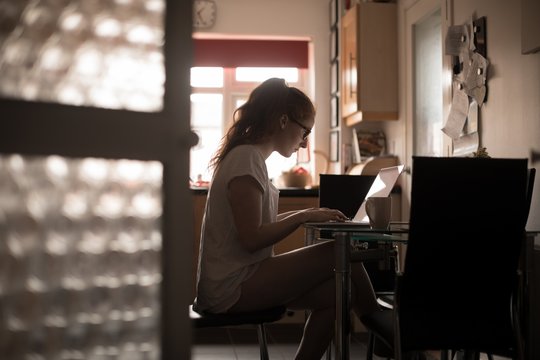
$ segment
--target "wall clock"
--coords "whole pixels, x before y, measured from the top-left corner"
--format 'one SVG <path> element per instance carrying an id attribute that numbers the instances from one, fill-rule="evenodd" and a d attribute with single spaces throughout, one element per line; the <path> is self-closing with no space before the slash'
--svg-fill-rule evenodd
<path id="1" fill-rule="evenodd" d="M 217 12 L 217 3 L 213 0 L 194 0 L 193 11 L 193 26 L 196 28 L 200 28 L 202 29 L 211 27 L 215 24 Z"/>

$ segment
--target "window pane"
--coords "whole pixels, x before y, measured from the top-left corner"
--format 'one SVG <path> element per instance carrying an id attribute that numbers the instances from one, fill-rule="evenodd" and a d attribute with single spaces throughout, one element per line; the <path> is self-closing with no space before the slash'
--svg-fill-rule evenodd
<path id="1" fill-rule="evenodd" d="M 443 88 L 442 84 L 443 74 L 442 54 L 441 25 L 441 14 L 439 10 L 415 25 L 414 30 L 415 91 L 414 126 L 413 130 L 414 142 L 414 154 L 420 156 L 443 156 L 443 138 L 441 130 L 443 126 Z"/>
<path id="2" fill-rule="evenodd" d="M 123 1 L 120 7 L 115 1 L 101 2 L 99 6 L 90 6 L 83 0 L 64 1 L 62 6 L 56 2 L 36 1 L 4 0 L 0 10 L 0 17 L 4 26 L 0 27 L 0 79 L 0 96 L 29 100 L 117 109 L 154 112 L 162 109 L 165 78 L 163 48 L 164 39 L 163 16 L 165 8 L 164 0 L 151 0 L 145 7 L 134 1 Z"/>
<path id="3" fill-rule="evenodd" d="M 262 82 L 269 78 L 274 77 L 283 78 L 289 83 L 297 83 L 299 79 L 299 73 L 297 68 L 265 67 L 237 67 L 235 73 L 236 81 L 243 82 Z"/>
<path id="4" fill-rule="evenodd" d="M 200 180 L 209 181 L 211 176 L 208 170 L 208 165 L 211 158 L 217 149 L 223 133 L 223 94 L 204 94 L 198 93 L 191 95 L 191 122 L 193 129 L 199 137 L 199 143 L 191 151 L 190 177 L 194 181 Z"/>
<path id="5" fill-rule="evenodd" d="M 222 133 L 221 129 L 196 129 L 195 131 L 199 137 L 199 144 L 191 150 L 190 178 L 194 181 L 210 181 L 211 177 L 211 173 L 208 167 L 209 161 L 216 151 L 222 138 Z"/>
<path id="6" fill-rule="evenodd" d="M 237 109 L 241 106 L 247 101 L 247 97 L 244 97 L 240 98 L 236 98 L 235 101 L 235 109 Z"/>
<path id="7" fill-rule="evenodd" d="M 160 359 L 160 312 L 161 262 L 162 166 L 160 162 L 121 160 L 109 160 L 93 158 L 70 159 L 57 156 L 33 157 L 14 155 L 0 155 L 0 318 L 0 358 L 5 359 L 90 359 L 105 358 L 104 350 L 112 351 L 117 359 Z"/>
<path id="8" fill-rule="evenodd" d="M 191 94 L 191 123 L 194 128 L 203 127 L 217 127 L 221 130 L 221 125 L 223 118 L 223 94 L 203 94 L 199 93 L 197 94 Z"/>
<path id="9" fill-rule="evenodd" d="M 192 87 L 198 87 L 207 88 L 211 87 L 216 88 L 223 88 L 224 79 L 224 69 L 220 67 L 191 67 L 191 78 L 190 82 Z"/>
<path id="10" fill-rule="evenodd" d="M 297 155 L 295 152 L 291 157 L 287 158 L 282 156 L 278 153 L 274 152 L 266 161 L 269 177 L 271 179 L 275 182 L 282 173 L 282 172 L 290 170 L 294 166 L 296 165 Z"/>

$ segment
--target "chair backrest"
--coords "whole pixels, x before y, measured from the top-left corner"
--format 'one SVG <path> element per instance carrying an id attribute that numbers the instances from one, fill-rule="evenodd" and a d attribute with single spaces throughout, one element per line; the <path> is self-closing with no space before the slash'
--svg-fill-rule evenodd
<path id="1" fill-rule="evenodd" d="M 529 215 L 532 198 L 534 187 L 535 178 L 536 170 L 535 168 L 530 168 L 529 170 L 527 182 L 527 194 L 526 215 L 526 219 L 527 221 Z"/>
<path id="2" fill-rule="evenodd" d="M 403 275 L 400 279 L 396 293 L 402 349 L 467 349 L 498 353 L 507 353 L 515 346 L 511 317 L 511 298 L 517 283 L 517 269 L 524 232 L 526 210 L 527 159 L 441 158 L 413 157 L 413 164 L 409 237 Z"/>

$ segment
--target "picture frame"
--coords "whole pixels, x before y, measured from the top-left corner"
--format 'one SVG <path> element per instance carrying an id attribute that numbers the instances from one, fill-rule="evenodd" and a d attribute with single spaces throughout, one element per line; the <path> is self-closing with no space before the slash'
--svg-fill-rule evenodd
<path id="1" fill-rule="evenodd" d="M 338 61 L 333 61 L 335 62 L 332 62 L 330 67 L 331 75 L 330 73 L 331 89 L 331 94 L 333 95 L 337 93 L 339 89 L 339 80 L 338 65 Z"/>
<path id="2" fill-rule="evenodd" d="M 338 15 L 337 6 L 337 1 L 339 0 L 330 0 L 329 5 L 329 11 L 330 17 L 329 19 L 330 23 L 330 27 L 331 29 L 337 26 L 338 18 L 337 13 Z"/>
<path id="3" fill-rule="evenodd" d="M 336 94 L 331 97 L 330 104 L 330 126 L 331 128 L 335 128 L 339 126 L 339 98 Z"/>
<path id="4" fill-rule="evenodd" d="M 522 11 L 521 16 L 521 48 L 522 54 L 531 54 L 540 52 L 540 3 L 536 0 L 521 0 L 521 7 Z"/>
<path id="5" fill-rule="evenodd" d="M 330 35 L 330 42 L 329 40 L 330 48 L 330 61 L 331 63 L 337 61 L 338 53 L 338 30 L 339 29 L 335 28 L 331 30 Z"/>
<path id="6" fill-rule="evenodd" d="M 339 131 L 337 130 L 333 130 L 335 131 L 330 131 L 330 136 L 329 147 L 330 145 L 329 154 L 329 158 L 331 162 L 338 162 L 339 160 Z"/>

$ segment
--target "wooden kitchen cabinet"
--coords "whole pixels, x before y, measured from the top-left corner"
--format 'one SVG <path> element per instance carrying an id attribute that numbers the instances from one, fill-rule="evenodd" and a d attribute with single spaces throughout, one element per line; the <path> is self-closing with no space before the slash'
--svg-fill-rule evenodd
<path id="1" fill-rule="evenodd" d="M 341 21 L 341 114 L 346 124 L 350 126 L 363 121 L 398 120 L 398 93 L 397 32 L 397 8 L 395 3 L 360 2 L 347 11 Z"/>

